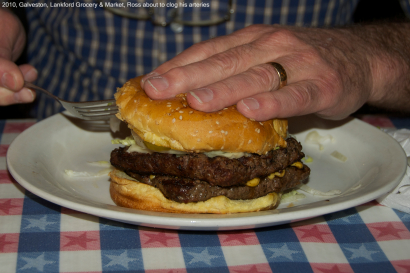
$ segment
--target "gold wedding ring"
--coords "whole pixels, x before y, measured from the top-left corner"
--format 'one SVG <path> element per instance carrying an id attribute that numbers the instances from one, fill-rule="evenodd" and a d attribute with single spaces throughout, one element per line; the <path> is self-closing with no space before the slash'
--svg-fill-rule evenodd
<path id="1" fill-rule="evenodd" d="M 281 64 L 274 62 L 269 62 L 268 64 L 272 65 L 275 69 L 276 70 L 279 77 L 279 89 L 285 86 L 286 86 L 287 82 L 287 74 L 285 70 Z"/>

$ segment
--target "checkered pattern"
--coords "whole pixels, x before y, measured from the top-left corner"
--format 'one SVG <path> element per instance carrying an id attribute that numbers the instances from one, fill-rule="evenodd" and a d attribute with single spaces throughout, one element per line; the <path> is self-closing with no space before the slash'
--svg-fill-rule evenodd
<path id="1" fill-rule="evenodd" d="M 366 272 L 410 272 L 410 215 L 380 205 L 374 201 L 354 208 L 295 223 L 252 230 L 209 232 L 162 230 L 130 225 L 92 216 L 55 205 L 34 195 L 20 187 L 6 170 L 4 157 L 11 141 L 23 130 L 34 124 L 34 121 L 0 121 L 1 142 L 0 147 L 0 272 L 63 272 L 67 273 L 104 272 L 250 272 Z M 361 118 L 375 125 L 396 126 L 388 118 L 366 116 Z"/>
<path id="2" fill-rule="evenodd" d="M 154 26 L 150 21 L 130 19 L 115 15 L 111 12 L 99 6 L 95 8 L 27 8 L 27 15 L 29 23 L 28 44 L 28 60 L 39 72 L 38 85 L 67 100 L 90 100 L 111 98 L 117 87 L 122 86 L 126 80 L 149 72 L 159 65 L 195 43 L 215 37 L 225 35 L 252 24 L 278 24 L 316 27 L 345 25 L 350 22 L 358 0 L 286 0 L 280 1 L 232 0 L 233 13 L 230 21 L 218 25 L 197 27 L 184 26 L 182 33 L 175 33 L 171 27 Z M 63 110 L 59 103 L 41 94 L 38 105 L 39 112 L 33 111 L 39 119 Z M 210 8 L 203 8 L 203 12 L 219 10 L 222 14 L 228 11 L 227 0 L 196 0 L 195 2 L 209 3 Z M 174 8 L 155 8 L 155 16 L 166 13 Z M 59 1 L 42 0 L 29 2 L 55 3 Z M 128 2 L 153 2 L 153 0 L 128 0 Z M 190 3 L 194 0 L 167 1 Z M 189 13 L 189 8 L 183 8 L 185 13 Z M 76 2 L 96 2 L 90 0 Z M 155 2 L 166 2 L 165 0 Z"/>

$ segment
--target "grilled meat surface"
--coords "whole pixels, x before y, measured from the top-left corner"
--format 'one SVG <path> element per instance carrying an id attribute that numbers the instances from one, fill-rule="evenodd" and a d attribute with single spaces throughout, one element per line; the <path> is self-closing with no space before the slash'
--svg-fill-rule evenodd
<path id="1" fill-rule="evenodd" d="M 223 195 L 232 200 L 254 199 L 272 192 L 281 192 L 294 187 L 301 183 L 306 183 L 311 170 L 305 165 L 300 169 L 290 165 L 304 157 L 300 143 L 291 137 L 287 141 L 287 147 L 271 151 L 264 155 L 253 154 L 236 159 L 231 159 L 219 156 L 211 158 L 203 154 L 195 154 L 177 155 L 162 153 L 150 153 L 127 152 L 127 147 L 116 148 L 111 154 L 111 164 L 116 168 L 124 172 L 138 181 L 158 188 L 168 199 L 183 203 L 205 201 L 213 197 Z M 258 177 L 260 181 L 258 185 L 253 187 L 245 185 L 248 181 Z M 284 177 L 268 178 L 272 173 L 279 172 L 285 171 Z"/>
<path id="2" fill-rule="evenodd" d="M 147 176 L 142 176 L 138 174 L 130 172 L 126 173 L 130 176 L 141 182 L 158 188 L 167 199 L 182 203 L 205 201 L 213 197 L 223 195 L 232 200 L 241 200 L 258 198 L 272 192 L 282 192 L 292 188 L 301 183 L 306 182 L 311 170 L 305 165 L 303 169 L 299 169 L 295 167 L 287 167 L 285 170 L 285 175 L 282 177 L 275 177 L 271 179 L 268 176 L 261 179 L 258 185 L 254 187 L 246 186 L 233 186 L 229 187 L 211 186 L 208 182 L 186 178 L 181 178 L 173 176 L 155 176 L 154 178 Z"/>
<path id="3" fill-rule="evenodd" d="M 244 185 L 250 180 L 257 177 L 262 178 L 270 174 L 284 169 L 293 163 L 302 159 L 305 154 L 301 151 L 302 147 L 299 142 L 292 138 L 287 138 L 287 147 L 271 151 L 264 155 L 253 154 L 236 159 L 231 159 L 219 156 L 210 158 L 203 154 L 195 154 L 177 155 L 161 153 L 147 153 L 127 152 L 127 147 L 118 148 L 112 151 L 111 156 L 111 163 L 114 167 L 127 173 L 135 173 L 141 175 L 165 175 L 204 181 L 208 183 L 212 186 L 226 187 Z"/>

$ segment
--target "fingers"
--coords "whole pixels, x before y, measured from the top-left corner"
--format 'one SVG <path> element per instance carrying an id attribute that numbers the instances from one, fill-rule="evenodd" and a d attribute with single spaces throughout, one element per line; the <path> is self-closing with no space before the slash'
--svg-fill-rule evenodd
<path id="1" fill-rule="evenodd" d="M 193 63 L 206 59 L 218 53 L 220 53 L 234 47 L 248 43 L 254 40 L 256 35 L 268 29 L 260 26 L 251 26 L 237 31 L 229 35 L 221 36 L 197 43 L 182 52 L 172 59 L 161 65 L 152 72 L 142 78 L 141 82 L 142 86 L 147 78 L 154 76 L 157 76 L 167 72 L 173 68 L 184 66 Z M 258 31 L 253 31 L 254 28 L 258 28 Z"/>
<path id="2" fill-rule="evenodd" d="M 149 78 L 158 76 L 169 71 L 170 70 L 177 67 L 181 67 L 193 63 L 206 59 L 211 56 L 224 51 L 232 47 L 238 46 L 241 43 L 228 35 L 212 39 L 195 44 L 182 52 L 178 55 L 172 59 L 166 62 L 158 67 L 152 72 L 144 76 L 141 80 L 141 85 L 144 86 L 145 81 Z"/>
<path id="3" fill-rule="evenodd" d="M 278 90 L 270 92 L 260 93 L 241 100 L 237 103 L 237 110 L 247 117 L 260 121 L 276 118 L 285 118 L 293 116 L 297 116 L 320 111 L 323 104 L 323 102 L 327 99 L 320 96 L 320 90 L 315 82 L 305 81 L 286 86 Z"/>
<path id="4" fill-rule="evenodd" d="M 261 93 L 276 90 L 279 86 L 279 78 L 275 69 L 270 64 L 263 64 L 252 67 L 243 73 L 237 74 L 226 79 L 199 89 L 190 91 L 187 96 L 187 100 L 191 107 L 202 111 L 209 112 L 216 111 L 225 107 L 235 104 L 241 99 Z"/>
<path id="5" fill-rule="evenodd" d="M 180 93 L 184 93 L 190 90 L 202 87 L 229 77 L 243 72 L 256 65 L 263 63 L 264 54 L 252 44 L 245 44 L 214 55 L 204 60 L 180 67 L 174 68 L 163 74 L 146 79 L 143 86 L 147 94 L 154 99 L 163 99 L 172 97 Z"/>
<path id="6" fill-rule="evenodd" d="M 267 57 L 264 51 L 256 44 L 252 43 L 256 35 L 249 27 L 245 30 L 239 31 L 227 36 L 220 37 L 197 44 L 186 50 L 173 59 L 165 63 L 146 76 L 140 81 L 147 94 L 154 99 L 162 99 L 169 98 L 181 93 L 213 83 L 227 77 L 244 71 L 257 64 L 263 63 L 262 59 Z"/>
<path id="7" fill-rule="evenodd" d="M 11 61 L 4 59 L 0 59 L 0 86 L 7 89 L 11 91 L 17 91 L 21 89 L 24 83 L 23 76 L 17 65 L 15 64 Z"/>
<path id="8" fill-rule="evenodd" d="M 322 94 L 320 87 L 321 83 L 314 81 L 300 81 L 284 87 L 278 90 L 279 82 L 279 77 L 271 65 L 265 64 L 254 67 L 243 73 L 231 77 L 223 81 L 211 85 L 207 87 L 191 91 L 187 96 L 187 101 L 192 108 L 207 112 L 216 111 L 233 104 L 237 104 L 237 109 L 245 116 L 260 121 L 276 118 L 284 118 L 306 114 L 322 110 L 322 105 L 330 105 L 332 103 L 326 94 Z"/>
<path id="9" fill-rule="evenodd" d="M 270 26 L 268 31 L 261 27 L 255 26 L 233 34 L 198 44 L 187 50 L 172 60 L 160 66 L 154 71 L 143 78 L 142 85 L 149 97 L 153 99 L 165 99 L 173 97 L 180 93 L 187 93 L 187 100 L 192 108 L 207 112 L 216 111 L 228 106 L 236 104 L 239 111 L 247 117 L 260 121 L 275 118 L 282 118 L 313 113 L 329 117 L 341 117 L 351 113 L 353 99 L 345 99 L 345 86 L 350 83 L 345 80 L 346 70 L 345 66 L 338 66 L 336 55 L 317 46 L 317 37 L 311 40 L 311 36 L 293 29 L 287 29 L 276 26 Z M 277 62 L 283 66 L 287 74 L 287 85 L 278 90 L 280 81 L 278 73 L 269 62 Z M 356 99 L 364 96 L 352 91 L 352 98 Z"/>
<path id="10" fill-rule="evenodd" d="M 26 64 L 19 67 L 12 62 L 4 59 L 0 59 L 0 105 L 4 106 L 17 103 L 25 103 L 32 102 L 35 97 L 35 93 L 28 89 L 23 87 L 25 81 L 33 82 L 37 77 L 37 72 L 35 68 L 30 65 Z"/>
<path id="11" fill-rule="evenodd" d="M 21 90 L 17 92 L 13 92 L 7 89 L 0 88 L 0 106 L 4 106 L 14 104 L 24 103 L 28 103 L 34 101 L 35 97 L 35 93 L 31 90 L 26 88 L 22 88 Z"/>
<path id="12" fill-rule="evenodd" d="M 29 82 L 33 82 L 37 79 L 38 75 L 38 73 L 36 69 L 32 66 L 28 64 L 24 64 L 19 66 L 20 69 L 22 74 L 23 74 L 24 81 Z"/>

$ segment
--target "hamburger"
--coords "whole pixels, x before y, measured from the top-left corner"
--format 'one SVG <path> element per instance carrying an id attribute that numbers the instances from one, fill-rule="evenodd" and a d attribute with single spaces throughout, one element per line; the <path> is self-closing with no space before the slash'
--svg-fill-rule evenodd
<path id="1" fill-rule="evenodd" d="M 208 113 L 195 110 L 189 107 L 184 93 L 167 100 L 151 100 L 140 86 L 141 76 L 128 81 L 114 94 L 119 111 L 117 117 L 126 123 L 131 130 L 132 137 L 126 146 L 117 148 L 112 151 L 110 160 L 114 169 L 110 174 L 110 194 L 113 201 L 120 206 L 143 210 L 177 213 L 230 213 L 249 212 L 272 209 L 278 205 L 282 193 L 307 181 L 310 169 L 300 161 L 304 156 L 300 143 L 288 135 L 288 125 L 286 119 L 277 119 L 260 122 L 245 117 L 232 106 L 216 112 Z"/>

